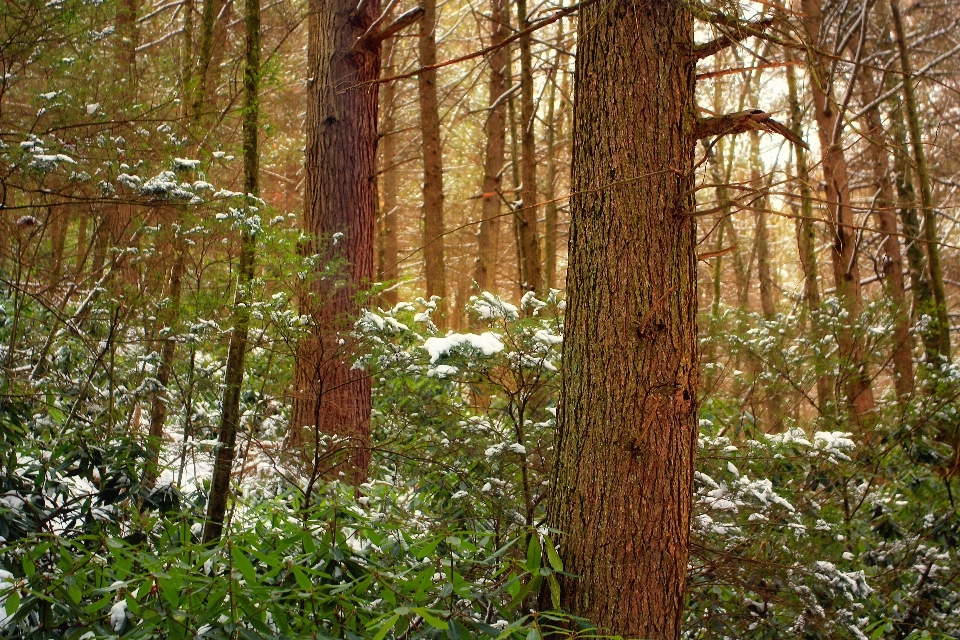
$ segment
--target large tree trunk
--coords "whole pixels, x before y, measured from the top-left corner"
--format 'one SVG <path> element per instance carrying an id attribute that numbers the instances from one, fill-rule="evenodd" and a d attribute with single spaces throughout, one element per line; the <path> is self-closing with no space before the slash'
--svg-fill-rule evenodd
<path id="1" fill-rule="evenodd" d="M 447 306 L 444 256 L 443 171 L 436 69 L 422 71 L 418 76 L 418 82 L 424 178 L 423 183 L 423 245 L 425 267 L 426 297 L 437 296 L 443 298 L 433 318 L 438 327 L 444 327 Z M 436 64 L 437 58 L 435 35 L 436 27 L 436 0 L 425 0 L 423 4 L 424 13 L 420 20 L 418 42 L 420 66 L 424 67 Z"/>
<path id="2" fill-rule="evenodd" d="M 505 46 L 500 46 L 490 55 L 489 102 L 490 107 L 485 125 L 486 143 L 482 195 L 481 220 L 478 235 L 478 255 L 475 267 L 475 280 L 480 291 L 494 291 L 496 287 L 496 271 L 499 255 L 499 246 L 502 174 L 504 169 L 505 151 L 505 134 L 507 99 L 504 94 L 507 90 L 507 80 L 509 49 Z M 502 45 L 509 32 L 508 4 L 503 0 L 491 0 L 491 46 Z"/>
<path id="3" fill-rule="evenodd" d="M 847 165 L 840 133 L 843 129 L 838 124 L 839 115 L 832 93 L 829 74 L 819 50 L 822 15 L 818 0 L 802 0 L 803 24 L 810 47 L 808 59 L 811 89 L 821 151 L 822 169 L 826 190 L 826 203 L 832 223 L 833 239 L 832 261 L 837 295 L 848 316 L 838 332 L 838 347 L 842 365 L 848 370 L 842 371 L 850 416 L 855 424 L 864 426 L 871 421 L 870 415 L 875 407 L 869 374 L 866 368 L 864 349 L 853 328 L 862 312 L 862 300 L 858 260 L 857 236 L 852 207 Z"/>
<path id="4" fill-rule="evenodd" d="M 535 132 L 535 110 L 531 44 L 532 34 L 522 32 L 529 27 L 526 0 L 517 0 L 518 14 L 518 27 L 521 31 L 519 51 L 520 61 L 521 127 L 521 199 L 523 204 L 518 221 L 521 256 L 521 288 L 525 291 L 538 291 L 542 288 L 541 277 L 540 252 L 537 224 L 537 166 Z"/>
<path id="5" fill-rule="evenodd" d="M 904 77 L 903 94 L 906 111 L 906 119 L 914 158 L 916 174 L 919 180 L 929 275 L 935 306 L 932 312 L 932 335 L 936 337 L 936 351 L 933 355 L 942 357 L 946 362 L 950 362 L 950 325 L 939 250 L 939 239 L 937 229 L 937 212 L 934 207 L 932 188 L 922 137 L 922 130 L 914 88 L 914 79 L 898 0 L 889 0 L 894 25 L 902 72 Z"/>
<path id="6" fill-rule="evenodd" d="M 255 225 L 241 229 L 238 276 L 232 313 L 233 319 L 225 373 L 218 448 L 210 488 L 203 539 L 205 543 L 219 539 L 222 533 L 228 501 L 237 437 L 240 426 L 240 396 L 244 373 L 244 364 L 248 335 L 256 243 Z M 244 82 L 244 108 L 242 118 L 244 188 L 247 200 L 246 216 L 254 215 L 249 207 L 256 207 L 259 194 L 259 151 L 258 147 L 259 85 L 261 38 L 260 27 L 260 0 L 245 0 L 245 26 L 246 36 Z"/>
<path id="7" fill-rule="evenodd" d="M 557 460 L 547 523 L 563 532 L 559 545 L 566 575 L 561 578 L 563 607 L 597 622 L 602 632 L 633 638 L 678 638 L 685 591 L 697 426 L 698 363 L 695 228 L 693 221 L 694 62 L 689 53 L 693 40 L 693 19 L 683 3 L 624 1 L 615 6 L 589 5 L 581 10 L 575 84 L 571 232 Z"/>
<path id="8" fill-rule="evenodd" d="M 377 87 L 369 84 L 379 77 L 380 43 L 376 38 L 355 49 L 355 44 L 379 13 L 379 1 L 371 0 L 356 17 L 352 0 L 310 0 L 308 51 L 304 230 L 313 237 L 302 244 L 305 255 L 320 255 L 319 267 L 338 262 L 344 269 L 345 286 L 334 286 L 333 278 L 316 279 L 301 299 L 303 313 L 313 316 L 314 334 L 299 346 L 296 361 L 295 384 L 288 445 L 292 448 L 303 446 L 308 426 L 316 462 L 327 465 L 320 471 L 343 469 L 355 483 L 364 481 L 369 461 L 371 383 L 365 372 L 352 369 L 352 351 L 349 332 L 359 312 L 357 293 L 373 277 L 376 198 Z M 339 437 L 341 455 L 320 459 L 320 433 Z"/>

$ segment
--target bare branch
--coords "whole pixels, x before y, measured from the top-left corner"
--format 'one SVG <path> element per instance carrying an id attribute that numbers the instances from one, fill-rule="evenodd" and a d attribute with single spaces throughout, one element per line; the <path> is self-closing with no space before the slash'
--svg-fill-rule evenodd
<path id="1" fill-rule="evenodd" d="M 809 148 L 803 140 L 786 126 L 773 119 L 771 115 L 758 108 L 746 111 L 714 117 L 704 118 L 698 118 L 694 133 L 697 139 L 743 133 L 754 129 L 777 133 L 791 142 L 804 148 Z"/>

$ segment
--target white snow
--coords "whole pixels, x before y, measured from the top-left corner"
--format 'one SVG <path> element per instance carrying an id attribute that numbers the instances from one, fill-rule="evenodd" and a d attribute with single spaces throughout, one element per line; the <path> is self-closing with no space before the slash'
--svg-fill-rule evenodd
<path id="1" fill-rule="evenodd" d="M 110 614 L 111 625 L 115 632 L 119 633 L 123 628 L 126 619 L 127 603 L 125 599 L 121 599 L 112 606 Z"/>
<path id="2" fill-rule="evenodd" d="M 462 345 L 467 345 L 479 351 L 485 356 L 490 356 L 502 351 L 505 347 L 496 334 L 489 332 L 485 332 L 479 335 L 470 333 L 466 334 L 452 333 L 445 337 L 431 337 L 425 341 L 423 347 L 429 352 L 431 365 L 435 363 L 442 356 L 446 355 L 455 348 Z"/>

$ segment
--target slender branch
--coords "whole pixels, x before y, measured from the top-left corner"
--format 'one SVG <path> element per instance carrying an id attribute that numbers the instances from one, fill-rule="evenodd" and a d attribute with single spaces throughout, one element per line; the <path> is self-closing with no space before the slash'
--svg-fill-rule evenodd
<path id="1" fill-rule="evenodd" d="M 786 126 L 776 121 L 767 113 L 759 109 L 753 109 L 740 112 L 713 117 L 697 119 L 694 134 L 697 139 L 742 133 L 752 130 L 763 130 L 778 134 L 797 145 L 808 148 L 805 142 Z"/>

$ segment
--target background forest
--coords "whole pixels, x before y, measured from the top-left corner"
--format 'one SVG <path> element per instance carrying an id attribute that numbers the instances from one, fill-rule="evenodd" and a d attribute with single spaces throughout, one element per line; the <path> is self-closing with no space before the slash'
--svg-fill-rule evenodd
<path id="1" fill-rule="evenodd" d="M 952 355 L 960 307 L 960 13 L 953 0 L 586 0 L 580 4 L 495 0 L 239 0 L 3 0 L 0 20 L 0 636 L 14 638 L 518 638 L 615 636 L 669 638 L 960 638 L 960 369 Z M 633 366 L 643 381 L 685 359 L 695 397 L 671 389 L 669 407 L 692 425 L 690 450 L 649 448 L 646 431 L 626 445 L 631 458 L 668 473 L 675 494 L 652 488 L 624 498 L 678 519 L 682 532 L 659 520 L 675 570 L 612 570 L 583 590 L 577 581 L 590 563 L 606 568 L 608 545 L 634 557 L 631 516 L 604 498 L 587 510 L 563 482 L 573 454 L 590 484 L 618 483 L 618 468 L 569 445 L 577 420 L 602 433 L 602 450 L 621 441 L 600 428 L 654 387 L 617 385 L 614 373 Z M 632 126 L 673 104 L 661 96 L 637 110 L 650 77 L 665 77 L 684 64 L 692 99 L 680 126 L 637 137 L 640 150 L 690 140 L 691 170 L 664 161 L 633 173 L 605 160 L 634 138 Z M 623 189 L 657 175 L 641 206 L 677 206 L 692 243 L 677 263 L 670 239 L 637 248 L 616 220 L 581 213 L 592 203 L 605 213 Z M 689 47 L 671 35 L 650 50 L 658 70 L 593 90 L 604 69 L 630 69 L 616 20 L 642 44 L 655 36 L 642 20 L 663 8 L 688 24 Z M 623 322 L 626 299 L 591 297 L 606 289 L 567 265 L 598 256 L 606 243 L 617 250 L 608 265 L 668 276 L 644 286 L 645 305 Z M 619 397 L 597 423 L 574 410 L 577 377 L 592 365 L 611 374 L 584 393 Z M 597 552 L 579 555 L 567 533 L 587 511 L 599 513 Z M 632 359 L 632 353 L 666 331 L 679 353 L 674 363 Z M 606 139 L 584 133 L 603 117 L 623 124 Z M 593 325 L 567 313 L 577 289 Z M 675 441 L 669 422 L 654 422 L 652 437 Z M 637 606 L 630 593 L 674 594 L 645 602 Z"/>

